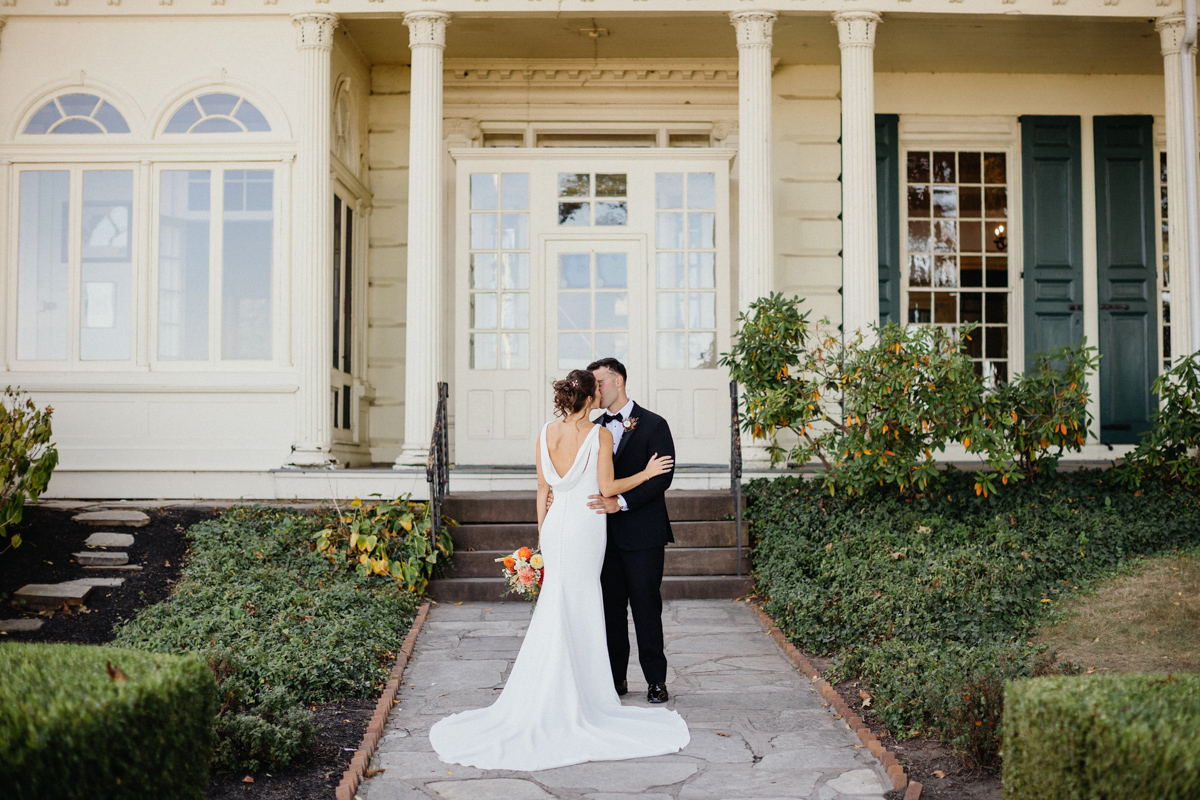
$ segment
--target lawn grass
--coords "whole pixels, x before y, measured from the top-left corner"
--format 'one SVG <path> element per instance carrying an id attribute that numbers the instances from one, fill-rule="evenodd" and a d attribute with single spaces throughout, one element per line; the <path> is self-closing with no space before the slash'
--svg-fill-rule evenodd
<path id="1" fill-rule="evenodd" d="M 1126 573 L 1104 581 L 1093 591 L 1069 600 L 1064 606 L 1061 620 L 1047 627 L 1032 641 L 1052 647 L 1063 658 L 1092 671 L 1117 674 L 1165 671 L 1172 672 L 1200 672 L 1200 550 L 1147 559 Z"/>

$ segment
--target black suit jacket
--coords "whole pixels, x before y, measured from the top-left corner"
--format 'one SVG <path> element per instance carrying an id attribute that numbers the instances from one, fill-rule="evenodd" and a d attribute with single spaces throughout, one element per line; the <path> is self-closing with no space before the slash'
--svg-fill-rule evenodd
<path id="1" fill-rule="evenodd" d="M 672 483 L 673 471 L 652 478 L 622 495 L 629 509 L 607 515 L 608 543 L 622 550 L 639 550 L 660 547 L 674 541 L 665 501 L 665 492 Z M 614 477 L 618 479 L 628 477 L 642 471 L 653 454 L 675 456 L 673 440 L 666 419 L 635 404 L 629 417 L 638 421 L 634 430 L 623 433 L 614 457 Z"/>

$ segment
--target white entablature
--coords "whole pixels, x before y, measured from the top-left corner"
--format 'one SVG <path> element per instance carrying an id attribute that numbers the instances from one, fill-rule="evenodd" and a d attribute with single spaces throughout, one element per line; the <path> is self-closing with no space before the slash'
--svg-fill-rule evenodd
<path id="1" fill-rule="evenodd" d="M 362 16 L 388 16 L 417 11 L 440 11 L 464 16 L 529 15 L 584 16 L 596 14 L 662 13 L 694 14 L 699 12 L 722 13 L 766 9 L 786 14 L 820 14 L 864 8 L 857 0 L 775 0 L 771 2 L 749 2 L 745 0 L 108 0 L 107 4 L 94 0 L 0 0 L 0 14 L 11 16 L 210 16 L 279 15 L 316 12 Z M 991 15 L 1010 14 L 1074 17 L 1152 18 L 1183 9 L 1181 0 L 879 0 L 870 4 L 870 10 L 886 13 Z"/>

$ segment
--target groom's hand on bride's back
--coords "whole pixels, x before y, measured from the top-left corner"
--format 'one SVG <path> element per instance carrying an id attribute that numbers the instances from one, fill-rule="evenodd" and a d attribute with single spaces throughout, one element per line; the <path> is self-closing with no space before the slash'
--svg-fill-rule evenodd
<path id="1" fill-rule="evenodd" d="M 619 503 L 616 497 L 606 497 L 597 493 L 596 495 L 589 495 L 588 508 L 595 510 L 599 514 L 610 514 L 618 512 L 620 508 Z"/>

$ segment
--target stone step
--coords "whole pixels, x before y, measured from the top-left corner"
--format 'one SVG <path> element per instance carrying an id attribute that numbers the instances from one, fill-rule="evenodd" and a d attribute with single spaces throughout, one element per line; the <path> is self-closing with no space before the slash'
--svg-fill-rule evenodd
<path id="1" fill-rule="evenodd" d="M 39 630 L 45 623 L 45 619 L 29 618 L 0 620 L 0 633 L 18 633 L 33 632 Z"/>
<path id="2" fill-rule="evenodd" d="M 133 546 L 135 539 L 133 535 L 124 533 L 108 532 L 98 532 L 89 536 L 84 543 L 86 547 L 111 548 L 127 548 Z"/>
<path id="3" fill-rule="evenodd" d="M 125 580 L 124 578 L 94 577 L 87 577 L 80 579 L 76 579 L 70 582 L 86 585 L 93 587 L 108 588 L 114 588 L 122 586 Z"/>
<path id="4" fill-rule="evenodd" d="M 753 591 L 753 581 L 750 577 L 722 576 L 665 576 L 661 586 L 663 600 L 708 599 L 733 599 L 747 596 Z M 428 588 L 429 596 L 441 603 L 468 602 L 492 602 L 500 600 L 506 584 L 501 578 L 443 578 L 431 581 Z M 516 595 L 509 595 L 506 599 L 513 599 Z"/>
<path id="5" fill-rule="evenodd" d="M 141 511 L 128 509 L 120 509 L 118 510 L 100 510 L 80 513 L 73 516 L 73 520 L 83 524 L 94 525 L 136 527 L 143 527 L 150 522 L 148 515 Z"/>
<path id="6" fill-rule="evenodd" d="M 92 590 L 92 586 L 72 581 L 62 583 L 56 584 L 32 584 L 21 587 L 14 595 L 14 600 L 30 606 L 57 608 L 65 603 L 69 605 L 81 605 Z"/>
<path id="7" fill-rule="evenodd" d="M 123 564 L 121 565 L 88 565 L 81 567 L 85 570 L 90 571 L 106 570 L 111 571 L 125 571 L 134 572 L 143 570 L 143 565 Z"/>
<path id="8" fill-rule="evenodd" d="M 445 515 L 462 524 L 505 523 L 536 523 L 536 492 L 507 491 L 498 492 L 458 493 L 447 495 L 443 511 Z M 700 521 L 721 520 L 734 515 L 734 497 L 727 491 L 704 491 L 676 490 L 665 493 L 668 513 L 672 521 Z"/>
<path id="9" fill-rule="evenodd" d="M 450 529 L 456 552 L 468 550 L 514 550 L 522 546 L 533 546 L 537 541 L 537 523 L 509 523 L 505 524 L 471 524 L 455 526 Z M 672 529 L 677 547 L 735 547 L 735 521 L 696 521 L 672 522 Z M 749 523 L 743 522 L 742 545 L 749 546 Z"/>
<path id="10" fill-rule="evenodd" d="M 670 576 L 719 575 L 734 574 L 737 570 L 737 556 L 735 548 L 685 548 L 668 546 L 665 553 L 664 575 Z M 510 554 L 511 550 L 456 551 L 452 560 L 452 564 L 446 571 L 446 577 L 473 578 L 486 578 L 498 575 L 502 566 L 494 560 Z M 743 571 L 749 573 L 749 549 L 743 549 Z"/>
<path id="11" fill-rule="evenodd" d="M 99 551 L 85 551 L 72 554 L 80 565 L 87 566 L 115 567 L 127 564 L 130 556 L 125 552 Z"/>

